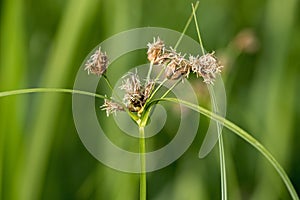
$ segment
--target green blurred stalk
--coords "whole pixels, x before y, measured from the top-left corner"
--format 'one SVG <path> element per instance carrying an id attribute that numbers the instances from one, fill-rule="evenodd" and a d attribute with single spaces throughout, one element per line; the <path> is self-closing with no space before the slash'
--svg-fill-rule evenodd
<path id="1" fill-rule="evenodd" d="M 20 184 L 20 189 L 21 193 L 19 199 L 30 200 L 34 200 L 39 199 L 43 187 L 43 183 L 45 176 L 45 171 L 49 158 L 52 142 L 55 132 L 55 123 L 59 113 L 59 107 L 61 100 L 61 96 L 56 95 L 40 96 L 37 100 L 36 109 L 32 116 L 34 117 L 33 124 L 29 125 L 33 129 L 29 132 L 32 134 L 26 152 L 26 159 L 24 165 L 23 179 Z M 63 16 L 53 47 L 43 75 L 41 78 L 41 84 L 45 87 L 63 87 L 66 83 L 69 71 L 74 69 L 73 65 L 72 67 L 74 54 L 80 41 L 80 36 L 84 30 L 85 24 L 91 20 L 97 11 L 98 0 L 81 0 L 79 1 L 69 1 Z"/>
<path id="2" fill-rule="evenodd" d="M 171 184 L 166 185 L 165 188 L 161 194 L 157 195 L 159 199 L 165 200 L 166 199 L 178 200 L 193 199 L 205 200 L 209 199 L 208 190 L 208 184 L 204 181 L 202 176 L 207 173 L 204 163 L 200 163 L 196 160 L 190 159 L 186 159 L 182 162 L 179 162 L 176 166 L 176 173 L 172 181 L 174 185 L 173 187 L 170 187 Z M 197 152 L 194 153 L 197 154 Z"/>
<path id="3" fill-rule="evenodd" d="M 1 15 L 1 25 L 0 48 L 0 90 L 9 90 L 9 89 L 22 87 L 24 79 L 24 72 L 27 68 L 26 63 L 26 57 L 23 22 L 24 18 L 24 1 L 18 0 L 7 0 L 2 2 Z M 0 128 L 1 126 L 0 135 L 0 199 L 16 199 L 19 189 L 17 185 L 19 176 L 17 169 L 21 160 L 20 152 L 22 144 L 22 131 L 21 133 L 24 118 L 22 110 L 23 111 L 24 98 L 18 98 L 12 97 L 8 99 L 2 100 L 0 106 Z"/>
<path id="4" fill-rule="evenodd" d="M 294 99 L 296 82 L 295 76 L 288 76 L 293 66 L 287 66 L 288 46 L 290 42 L 289 38 L 292 33 L 297 1 L 295 0 L 286 0 L 283 7 L 281 1 L 269 0 L 266 5 L 266 16 L 264 26 L 264 44 L 265 50 L 258 66 L 257 75 L 251 93 L 252 106 L 249 106 L 250 110 L 249 120 L 257 119 L 253 126 L 259 126 L 254 129 L 264 134 L 261 137 L 264 142 L 276 156 L 283 165 L 288 169 L 291 147 L 292 132 L 293 120 L 293 116 L 295 105 Z M 274 186 L 279 186 L 279 179 L 274 178 L 273 174 L 265 164 L 264 160 L 259 160 L 258 165 L 258 183 L 252 199 L 277 199 L 282 191 L 277 187 L 274 193 Z"/>

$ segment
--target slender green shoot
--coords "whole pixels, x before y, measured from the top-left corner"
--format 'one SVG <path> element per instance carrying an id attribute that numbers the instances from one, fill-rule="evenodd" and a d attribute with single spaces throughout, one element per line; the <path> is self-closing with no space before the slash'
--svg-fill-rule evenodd
<path id="1" fill-rule="evenodd" d="M 24 94 L 35 93 L 63 93 L 80 94 L 95 97 L 102 99 L 110 99 L 107 97 L 102 95 L 89 92 L 85 91 L 69 89 L 55 88 L 26 88 L 28 89 L 23 89 L 15 90 L 0 92 L 0 97 L 4 97 L 8 96 Z"/>
<path id="2" fill-rule="evenodd" d="M 173 91 L 173 87 L 174 89 L 182 80 L 183 79 L 178 79 L 167 91 L 163 94 L 161 98 L 163 98 L 167 96 L 170 92 L 172 89 Z"/>
<path id="3" fill-rule="evenodd" d="M 129 112 L 129 111 L 127 107 L 122 103 L 122 100 L 120 96 L 116 93 L 111 84 L 108 78 L 104 73 L 103 76 L 106 82 L 112 93 L 112 96 L 114 93 L 115 97 L 116 95 L 117 101 L 123 108 L 128 114 Z M 114 100 L 116 101 L 115 98 Z"/>
<path id="4" fill-rule="evenodd" d="M 196 11 L 196 6 L 195 8 L 193 4 L 192 3 L 192 7 L 194 19 L 197 32 L 198 38 L 200 43 L 202 54 L 204 55 L 205 53 L 201 37 L 200 32 L 198 25 L 197 19 L 195 11 Z M 199 3 L 198 1 L 197 3 Z"/>
<path id="5" fill-rule="evenodd" d="M 227 200 L 227 189 L 226 172 L 225 155 L 224 148 L 222 132 L 222 124 L 218 123 L 220 122 L 215 122 L 217 123 L 217 132 L 219 139 L 218 143 L 219 145 L 219 151 L 220 165 L 221 183 L 221 199 L 223 200 Z M 212 100 L 212 104 L 214 113 L 218 113 L 219 111 L 218 106 L 216 101 L 216 97 L 212 85 L 207 85 Z"/>
<path id="6" fill-rule="evenodd" d="M 112 86 L 108 78 L 104 73 L 103 76 L 108 86 L 112 92 L 114 91 Z"/>
<path id="7" fill-rule="evenodd" d="M 154 82 L 157 82 L 160 77 L 165 69 L 165 67 L 163 67 L 158 74 L 154 80 Z"/>
<path id="8" fill-rule="evenodd" d="M 219 152 L 220 164 L 221 184 L 221 199 L 223 200 L 227 200 L 227 188 L 226 173 L 225 156 L 223 140 L 222 133 L 222 126 L 218 121 L 217 123 L 217 133 L 219 137 Z M 193 15 L 194 17 L 196 29 L 198 37 L 203 56 L 205 54 L 200 31 L 199 29 L 194 5 L 192 4 Z M 207 84 L 209 92 L 212 99 L 212 103 L 213 109 L 215 113 L 218 113 L 218 106 L 216 100 L 215 94 L 213 88 L 213 86 Z M 163 95 L 162 99 L 164 97 Z"/>
<path id="9" fill-rule="evenodd" d="M 151 61 L 150 65 L 147 76 L 146 80 L 149 81 L 150 79 L 151 74 L 153 66 L 153 61 Z"/>
<path id="10" fill-rule="evenodd" d="M 227 200 L 227 182 L 226 173 L 225 156 L 224 145 L 223 138 L 222 134 L 219 134 L 219 142 L 218 140 L 219 148 L 220 165 L 221 179 L 221 194 L 222 200 Z M 218 130 L 219 132 L 219 127 Z M 219 126 L 218 124 L 217 126 Z"/>
<path id="11" fill-rule="evenodd" d="M 189 18 L 181 34 L 174 47 L 175 51 L 176 49 L 180 43 L 188 28 L 193 18 L 194 13 L 192 13 Z M 155 83 L 161 75 L 164 69 L 162 69 L 155 79 Z M 197 1 L 194 8 L 194 11 L 196 11 L 198 7 L 199 3 L 199 1 Z M 150 63 L 150 67 L 152 71 L 152 69 L 153 63 Z M 149 71 L 147 77 L 149 76 L 150 77 Z M 150 73 L 152 72 L 149 69 Z M 161 83 L 160 87 L 162 85 Z M 158 90 L 160 88 L 159 86 Z"/>
<path id="12" fill-rule="evenodd" d="M 180 43 L 188 28 L 191 22 L 193 17 L 193 13 L 192 13 L 187 22 L 184 28 L 184 30 L 183 30 L 181 35 L 174 47 L 175 51 L 176 49 Z M 195 12 L 197 10 L 199 3 L 199 1 L 197 1 L 194 8 Z"/>
<path id="13" fill-rule="evenodd" d="M 168 80 L 166 77 L 158 86 L 153 92 L 150 97 L 149 99 L 150 101 L 153 97 L 162 86 L 167 80 L 168 82 Z"/>
<path id="14" fill-rule="evenodd" d="M 145 155 L 146 151 L 145 140 L 144 128 L 143 126 L 139 126 L 139 135 L 140 133 L 139 142 L 140 160 L 140 165 L 141 169 L 140 176 L 140 200 L 146 200 L 146 160 Z"/>

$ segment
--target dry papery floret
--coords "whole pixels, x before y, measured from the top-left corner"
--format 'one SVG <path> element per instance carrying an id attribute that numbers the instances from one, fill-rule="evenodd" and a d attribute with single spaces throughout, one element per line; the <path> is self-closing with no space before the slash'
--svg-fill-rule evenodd
<path id="1" fill-rule="evenodd" d="M 116 114 L 117 111 L 124 111 L 124 109 L 121 105 L 117 103 L 112 100 L 105 99 L 104 102 L 105 103 L 101 106 L 100 107 L 101 109 L 106 111 L 106 115 L 109 116 L 111 114 Z"/>
<path id="2" fill-rule="evenodd" d="M 123 101 L 126 106 L 130 111 L 137 112 L 143 107 L 147 100 L 150 96 L 152 90 L 155 84 L 153 80 L 146 81 L 146 83 L 142 84 L 141 83 L 139 76 L 135 73 L 130 72 L 122 78 L 124 79 L 122 84 L 119 88 L 125 91 L 125 95 L 124 96 Z"/>
<path id="3" fill-rule="evenodd" d="M 220 73 L 223 66 L 219 62 L 217 58 L 214 54 L 214 52 L 210 53 L 200 56 L 199 55 L 195 56 L 190 55 L 188 60 L 185 57 L 185 55 L 181 55 L 181 53 L 177 53 L 171 46 L 170 49 L 165 48 L 164 42 L 158 37 L 156 40 L 155 37 L 153 43 L 148 43 L 148 50 L 147 52 L 148 56 L 148 60 L 154 64 L 157 64 L 165 66 L 165 75 L 168 79 L 175 80 L 188 77 L 190 70 L 198 76 L 196 77 L 203 77 L 205 83 L 209 84 L 213 84 L 216 77 L 216 74 Z"/>
<path id="4" fill-rule="evenodd" d="M 223 67 L 219 62 L 214 52 L 205 54 L 200 56 L 198 55 L 194 56 L 190 55 L 188 59 L 184 58 L 187 57 L 171 47 L 169 48 L 165 48 L 165 44 L 158 36 L 156 40 L 154 37 L 153 43 L 147 43 L 148 49 L 147 53 L 148 55 L 148 59 L 151 63 L 164 66 L 164 72 L 167 79 L 175 80 L 187 78 L 190 72 L 196 73 L 197 77 L 202 77 L 207 84 L 213 84 L 216 78 L 216 74 L 220 73 Z M 129 72 L 122 78 L 123 80 L 120 89 L 125 91 L 124 99 L 120 103 L 113 100 L 105 99 L 104 103 L 101 107 L 101 109 L 106 111 L 107 116 L 114 114 L 118 111 L 123 111 L 127 109 L 132 112 L 140 112 L 148 100 L 151 96 L 155 84 L 154 80 L 148 79 L 142 83 L 140 78 L 137 73 Z M 91 56 L 85 65 L 85 69 L 90 74 L 102 75 L 106 72 L 108 64 L 108 58 L 105 52 L 101 52 L 101 46 Z"/>
<path id="5" fill-rule="evenodd" d="M 94 74 L 99 76 L 104 74 L 106 72 L 108 64 L 108 58 L 106 54 L 106 52 L 102 52 L 101 49 L 101 47 L 98 47 L 100 48 L 96 50 L 94 54 L 93 53 L 87 62 L 86 62 L 85 66 L 85 70 L 89 71 L 88 72 L 88 74 Z"/>

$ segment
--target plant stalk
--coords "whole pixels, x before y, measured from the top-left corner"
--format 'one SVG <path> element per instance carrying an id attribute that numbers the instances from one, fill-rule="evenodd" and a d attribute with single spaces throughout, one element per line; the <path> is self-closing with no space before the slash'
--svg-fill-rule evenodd
<path id="1" fill-rule="evenodd" d="M 58 93 L 63 93 L 80 94 L 95 97 L 103 99 L 109 99 L 109 98 L 102 95 L 97 94 L 85 91 L 69 89 L 55 88 L 28 88 L 26 89 L 22 89 L 6 91 L 0 92 L 0 97 L 10 96 L 15 95 L 23 94 L 36 93 L 53 93 L 51 92 Z"/>
<path id="2" fill-rule="evenodd" d="M 143 126 L 139 126 L 139 132 L 140 136 L 139 141 L 140 161 L 141 172 L 140 173 L 140 200 L 146 200 L 146 159 L 145 155 L 146 151 L 145 140 L 144 128 Z"/>
<path id="3" fill-rule="evenodd" d="M 219 153 L 220 165 L 221 183 L 221 199 L 223 200 L 227 200 L 227 187 L 226 168 L 225 157 L 224 144 L 222 134 L 222 124 L 217 121 L 216 123 L 217 127 L 217 132 L 219 139 L 218 143 L 219 145 Z M 217 101 L 214 90 L 212 85 L 208 85 L 208 88 L 211 98 L 213 110 L 214 113 L 219 113 L 219 109 L 218 106 Z"/>

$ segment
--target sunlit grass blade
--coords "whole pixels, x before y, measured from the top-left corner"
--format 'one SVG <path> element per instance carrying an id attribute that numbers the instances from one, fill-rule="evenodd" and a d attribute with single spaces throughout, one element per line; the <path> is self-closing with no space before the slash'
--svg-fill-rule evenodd
<path id="1" fill-rule="evenodd" d="M 61 100 L 61 96 L 54 95 L 41 96 L 37 99 L 34 112 L 32 112 L 33 122 L 30 126 L 32 135 L 29 139 L 30 143 L 26 150 L 27 160 L 26 158 L 23 174 L 23 179 L 20 183 L 20 188 L 22 199 L 27 200 L 32 200 L 39 199 L 43 186 L 43 180 L 45 176 L 45 168 L 48 160 L 52 142 L 54 136 L 55 120 L 59 113 L 58 111 Z M 92 18 L 96 12 L 96 4 L 100 1 L 90 0 L 84 1 L 68 1 L 60 26 L 57 33 L 53 48 L 41 79 L 42 80 L 40 84 L 46 87 L 61 87 L 65 85 L 67 80 L 68 74 L 72 68 L 72 63 L 74 55 L 76 51 L 77 44 L 81 41 L 80 36 L 83 31 L 85 26 Z"/>
<path id="2" fill-rule="evenodd" d="M 26 45 L 26 39 L 24 34 L 26 17 L 24 10 L 25 10 L 25 2 L 17 0 L 15 1 L 6 0 L 1 2 L 1 17 L 0 52 L 0 90 L 8 90 L 14 88 L 24 87 L 25 72 L 27 69 L 27 61 L 26 59 L 27 53 L 25 49 Z M 17 98 L 13 98 L 7 99 L 2 99 L 0 106 L 0 176 L 0 199 L 17 199 L 19 191 L 18 185 L 20 173 L 22 156 L 23 137 L 22 133 L 24 122 L 24 105 L 26 101 L 25 97 Z"/>
<path id="3" fill-rule="evenodd" d="M 296 8 L 298 1 L 294 0 L 287 0 L 283 9 L 282 5 L 277 1 L 268 1 L 265 8 L 265 15 L 263 29 L 263 46 L 267 47 L 262 50 L 255 74 L 258 74 L 253 79 L 253 83 L 250 92 L 250 102 L 246 116 L 248 116 L 248 121 L 253 121 L 250 127 L 252 130 L 261 132 L 260 137 L 264 144 L 270 148 L 280 162 L 287 168 L 289 168 L 290 159 L 290 155 L 293 154 L 292 143 L 294 137 L 293 133 L 296 133 L 293 128 L 294 124 L 293 118 L 294 118 L 296 106 L 295 96 L 298 79 L 293 73 L 293 60 L 289 58 L 291 45 L 291 40 L 290 36 L 293 35 L 294 28 L 298 22 L 295 17 L 297 12 Z M 280 190 L 274 191 L 272 185 L 279 185 L 279 180 L 275 178 L 273 174 L 265 164 L 263 160 L 259 159 L 257 165 L 257 175 L 256 173 L 257 182 L 255 190 L 251 199 L 272 199 L 285 198 Z M 275 22 L 277 26 L 272 26 Z M 282 14 L 278 15 L 279 11 Z"/>

